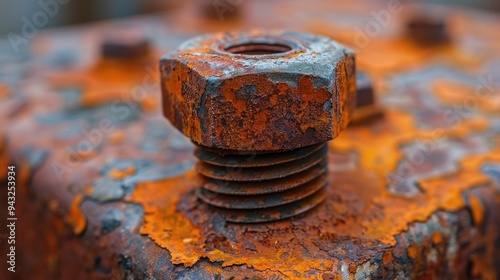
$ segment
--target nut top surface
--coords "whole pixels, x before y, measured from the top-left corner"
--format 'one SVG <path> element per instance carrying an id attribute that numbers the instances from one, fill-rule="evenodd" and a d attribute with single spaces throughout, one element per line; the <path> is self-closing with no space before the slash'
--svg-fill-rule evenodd
<path id="1" fill-rule="evenodd" d="M 308 34 L 276 31 L 248 31 L 237 33 L 221 33 L 201 36 L 190 40 L 181 45 L 179 49 L 165 56 L 160 62 L 164 115 L 181 131 L 195 142 L 204 146 L 224 149 L 246 151 L 271 151 L 288 150 L 323 142 L 333 139 L 346 127 L 355 105 L 356 85 L 354 55 L 352 51 L 325 37 Z"/>

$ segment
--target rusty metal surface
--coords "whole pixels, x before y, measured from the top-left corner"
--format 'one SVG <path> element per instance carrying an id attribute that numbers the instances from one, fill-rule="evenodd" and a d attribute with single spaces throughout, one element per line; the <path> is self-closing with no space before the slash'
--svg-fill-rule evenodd
<path id="1" fill-rule="evenodd" d="M 320 143 L 333 139 L 346 127 L 355 104 L 355 74 L 354 57 L 352 51 L 325 37 L 305 33 L 254 30 L 239 32 L 210 34 L 194 38 L 182 44 L 179 49 L 163 57 L 160 64 L 164 114 L 174 126 L 195 142 L 203 146 L 223 149 L 245 151 L 276 151 L 289 150 Z"/>
<path id="2" fill-rule="evenodd" d="M 369 11 L 385 9 L 385 4 L 317 1 L 288 1 L 286 6 L 274 1 L 253 1 L 245 5 L 245 17 L 230 22 L 193 17 L 190 9 L 173 14 L 127 21 L 149 37 L 153 47 L 148 56 L 125 61 L 97 56 L 102 30 L 114 27 L 111 22 L 76 29 L 45 32 L 33 40 L 32 53 L 24 53 L 14 58 L 1 57 L 0 118 L 1 130 L 0 165 L 16 164 L 18 170 L 18 273 L 6 276 L 13 279 L 113 279 L 133 278 L 242 279 L 246 278 L 375 279 L 496 279 L 500 273 L 500 145 L 499 86 L 493 82 L 500 72 L 499 37 L 487 27 L 500 24 L 500 18 L 492 14 L 455 9 L 448 19 L 450 44 L 424 47 L 407 38 L 407 33 L 388 28 L 360 43 L 354 29 L 372 18 Z M 371 77 L 384 116 L 345 129 L 336 139 L 328 144 L 328 189 L 310 198 L 309 205 L 324 199 L 319 206 L 291 219 L 252 225 L 230 223 L 198 200 L 199 178 L 195 171 L 194 145 L 161 117 L 158 59 L 190 36 L 207 31 L 243 28 L 256 25 L 278 28 L 284 26 L 331 37 L 355 49 L 357 68 Z M 406 26 L 402 12 L 392 15 L 391 26 Z M 226 216 L 247 217 L 249 212 L 230 209 Z M 297 209 L 282 209 L 269 215 L 294 215 Z M 2 258 L 0 269 L 7 271 Z"/>

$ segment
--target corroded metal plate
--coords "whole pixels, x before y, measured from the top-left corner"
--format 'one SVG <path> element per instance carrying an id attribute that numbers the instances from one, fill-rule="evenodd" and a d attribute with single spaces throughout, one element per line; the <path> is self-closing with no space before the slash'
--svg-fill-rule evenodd
<path id="1" fill-rule="evenodd" d="M 456 8 L 448 10 L 449 43 L 421 46 L 403 32 L 408 13 L 416 10 L 407 6 L 390 6 L 378 1 L 285 1 L 255 1 L 245 1 L 239 18 L 221 21 L 199 17 L 197 5 L 168 14 L 125 20 L 149 37 L 152 48 L 148 55 L 128 61 L 97 56 L 102 31 L 115 28 L 115 21 L 81 27 L 42 32 L 30 41 L 30 51 L 0 56 L 0 170 L 13 163 L 17 168 L 18 244 L 19 278 L 66 279 L 237 278 L 386 279 L 496 279 L 500 273 L 500 176 L 499 115 L 500 37 L 490 28 L 500 25 L 500 16 L 490 13 Z M 356 50 L 356 67 L 371 77 L 383 116 L 346 128 L 328 147 L 328 189 L 324 190 L 323 202 L 306 213 L 285 220 L 251 225 L 231 223 L 199 201 L 196 193 L 201 184 L 195 170 L 194 146 L 161 116 L 158 61 L 161 56 L 194 35 L 207 32 L 251 27 L 296 29 L 330 37 Z M 378 22 L 373 12 L 390 16 L 387 27 Z M 7 40 L 0 47 L 12 51 Z M 2 258 L 0 267 L 4 272 L 6 263 Z M 267 215 L 288 215 L 284 212 Z M 240 215 L 235 209 L 229 214 Z"/>

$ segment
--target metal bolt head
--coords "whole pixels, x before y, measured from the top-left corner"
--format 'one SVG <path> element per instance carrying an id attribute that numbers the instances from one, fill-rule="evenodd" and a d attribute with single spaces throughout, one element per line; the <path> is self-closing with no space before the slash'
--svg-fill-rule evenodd
<path id="1" fill-rule="evenodd" d="M 353 52 L 341 45 L 325 37 L 308 34 L 276 31 L 247 31 L 238 33 L 221 33 L 197 37 L 181 45 L 179 49 L 165 56 L 160 63 L 164 114 L 172 124 L 198 144 L 208 147 L 244 151 L 274 151 L 289 150 L 324 142 L 335 138 L 347 125 L 355 105 L 356 85 L 354 56 Z"/>
<path id="2" fill-rule="evenodd" d="M 383 110 L 379 105 L 377 101 L 373 83 L 372 79 L 367 75 L 363 73 L 357 72 L 356 82 L 357 86 L 356 109 L 352 115 L 350 124 L 353 125 L 365 124 L 369 121 L 373 121 L 378 119 L 383 116 Z"/>
<path id="3" fill-rule="evenodd" d="M 431 14 L 433 13 L 427 14 L 422 13 L 413 16 L 407 23 L 407 34 L 411 40 L 419 44 L 424 45 L 440 45 L 449 42 L 450 38 L 447 30 L 446 19 L 443 15 L 439 16 Z"/>
<path id="4" fill-rule="evenodd" d="M 110 58 L 125 58 L 127 59 L 141 57 L 149 53 L 150 49 L 149 41 L 140 30 L 135 29 L 131 28 L 116 28 L 106 33 L 101 45 L 101 50 L 103 57 Z"/>
<path id="5" fill-rule="evenodd" d="M 366 75 L 362 73 L 358 72 L 357 74 L 357 78 L 356 82 L 357 86 L 356 109 L 357 108 L 373 105 L 375 103 L 375 99 L 374 92 L 371 79 Z"/>

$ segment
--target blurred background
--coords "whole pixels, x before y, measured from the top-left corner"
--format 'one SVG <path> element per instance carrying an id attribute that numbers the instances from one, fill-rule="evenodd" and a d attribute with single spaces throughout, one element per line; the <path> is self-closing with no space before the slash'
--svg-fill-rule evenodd
<path id="1" fill-rule="evenodd" d="M 54 1 L 65 4 L 60 6 L 65 10 L 61 13 L 57 13 L 49 19 L 48 23 L 45 28 L 89 22 L 93 21 L 132 16 L 140 14 L 160 12 L 166 10 L 174 10 L 190 1 L 182 0 L 38 0 L 24 1 L 0 0 L 1 5 L 0 14 L 0 36 L 5 35 L 10 32 L 15 32 L 21 29 L 23 25 L 22 17 L 29 17 L 41 9 L 40 2 L 48 3 Z M 409 2 L 425 2 L 456 5 L 469 6 L 492 11 L 500 12 L 500 0 L 427 0 L 425 1 L 406 1 Z M 199 1 L 211 2 L 218 1 L 237 1 L 235 0 L 196 0 Z M 286 2 L 286 0 L 273 0 L 280 1 Z"/>

